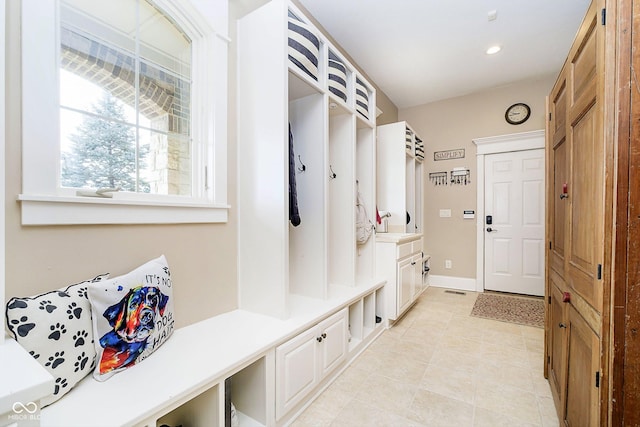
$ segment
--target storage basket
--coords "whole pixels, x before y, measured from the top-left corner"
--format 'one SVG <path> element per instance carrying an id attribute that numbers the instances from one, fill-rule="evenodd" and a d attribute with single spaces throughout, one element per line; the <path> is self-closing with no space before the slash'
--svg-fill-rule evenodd
<path id="1" fill-rule="evenodd" d="M 308 25 L 298 19 L 289 10 L 288 21 L 288 58 L 294 65 L 316 81 L 318 81 L 318 70 L 320 43 L 311 26 Z"/>
<path id="2" fill-rule="evenodd" d="M 356 111 L 368 120 L 369 118 L 369 101 L 368 97 L 369 91 L 366 85 L 358 78 L 356 78 Z"/>
<path id="3" fill-rule="evenodd" d="M 328 70 L 328 87 L 329 91 L 346 102 L 347 102 L 347 75 L 346 68 L 342 60 L 335 55 L 332 51 L 329 51 Z"/>

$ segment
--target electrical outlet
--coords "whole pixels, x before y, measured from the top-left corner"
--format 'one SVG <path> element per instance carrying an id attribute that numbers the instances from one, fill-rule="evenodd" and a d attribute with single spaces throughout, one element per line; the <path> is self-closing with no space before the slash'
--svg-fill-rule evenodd
<path id="1" fill-rule="evenodd" d="M 446 261 L 445 259 L 445 268 L 447 269 L 451 269 L 452 267 L 452 261 L 447 259 Z"/>

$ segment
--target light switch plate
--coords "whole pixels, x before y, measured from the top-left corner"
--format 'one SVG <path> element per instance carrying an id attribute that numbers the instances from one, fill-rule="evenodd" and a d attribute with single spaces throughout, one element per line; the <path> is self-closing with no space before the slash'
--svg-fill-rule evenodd
<path id="1" fill-rule="evenodd" d="M 448 217 L 446 218 L 451 217 L 451 209 L 440 209 L 439 214 L 440 217 L 443 218 Z"/>

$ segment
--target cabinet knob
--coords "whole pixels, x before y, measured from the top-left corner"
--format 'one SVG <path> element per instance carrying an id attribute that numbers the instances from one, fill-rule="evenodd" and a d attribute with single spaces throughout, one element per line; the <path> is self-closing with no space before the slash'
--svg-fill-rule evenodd
<path id="1" fill-rule="evenodd" d="M 323 337 L 321 338 L 326 338 L 327 336 L 326 332 L 325 334 L 324 332 L 321 336 Z"/>
<path id="2" fill-rule="evenodd" d="M 321 335 L 320 337 L 318 337 L 316 338 L 318 342 L 322 342 L 323 338 Z"/>

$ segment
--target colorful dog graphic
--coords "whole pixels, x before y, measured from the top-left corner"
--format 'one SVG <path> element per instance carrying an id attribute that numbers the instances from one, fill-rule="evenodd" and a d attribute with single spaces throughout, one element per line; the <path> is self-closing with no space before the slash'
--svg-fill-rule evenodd
<path id="1" fill-rule="evenodd" d="M 104 349 L 99 365 L 100 375 L 105 373 L 134 364 L 139 355 L 146 349 L 148 339 L 154 331 L 156 316 L 163 316 L 169 297 L 160 292 L 159 287 L 149 287 L 140 286 L 131 289 L 120 302 L 106 309 L 103 315 L 113 329 L 100 338 L 100 344 Z"/>

